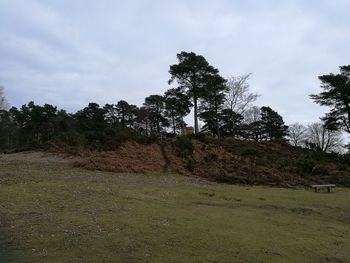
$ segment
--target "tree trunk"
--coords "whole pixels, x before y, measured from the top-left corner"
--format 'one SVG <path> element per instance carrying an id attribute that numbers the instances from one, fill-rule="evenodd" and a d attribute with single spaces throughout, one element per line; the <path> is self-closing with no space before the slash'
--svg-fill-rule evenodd
<path id="1" fill-rule="evenodd" d="M 217 128 L 216 126 L 217 130 L 217 137 L 220 138 L 220 131 L 219 124 L 218 115 L 216 118 L 216 124 Z"/>
<path id="2" fill-rule="evenodd" d="M 146 120 L 145 124 L 146 136 L 149 136 L 148 127 L 148 121 Z"/>
<path id="3" fill-rule="evenodd" d="M 176 130 L 175 119 L 173 115 L 172 117 L 173 127 L 173 132 L 175 136 L 176 134 Z"/>
<path id="4" fill-rule="evenodd" d="M 197 98 L 198 97 L 194 96 L 194 133 L 197 134 L 199 132 L 198 125 L 197 108 Z"/>
<path id="5" fill-rule="evenodd" d="M 217 106 L 215 110 L 216 112 L 216 125 L 217 133 L 217 137 L 220 138 L 220 134 L 219 121 L 218 107 Z"/>

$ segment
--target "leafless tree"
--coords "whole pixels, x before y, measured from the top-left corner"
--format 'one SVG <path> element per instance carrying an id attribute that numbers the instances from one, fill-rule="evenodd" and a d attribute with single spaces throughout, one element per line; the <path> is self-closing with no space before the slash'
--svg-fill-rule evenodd
<path id="1" fill-rule="evenodd" d="M 251 74 L 235 77 L 234 76 L 229 79 L 226 84 L 227 88 L 226 95 L 226 107 L 239 114 L 243 114 L 260 95 L 253 93 L 249 92 L 249 85 L 248 81 L 251 75 Z"/>
<path id="2" fill-rule="evenodd" d="M 313 147 L 323 151 L 324 152 L 340 151 L 342 148 L 343 142 L 342 135 L 340 131 L 336 131 L 330 130 L 325 128 L 324 124 L 321 122 L 315 122 L 317 123 L 312 123 L 308 125 L 307 132 L 307 144 L 309 147 Z"/>
<path id="3" fill-rule="evenodd" d="M 5 97 L 4 92 L 4 87 L 0 86 L 0 110 L 7 110 L 9 107 L 9 105 Z"/>
<path id="4" fill-rule="evenodd" d="M 245 110 L 243 114 L 244 120 L 242 121 L 246 124 L 250 124 L 255 122 L 260 121 L 261 117 L 261 111 L 259 107 L 255 106 L 254 106 Z"/>
<path id="5" fill-rule="evenodd" d="M 303 146 L 307 137 L 307 127 L 297 122 L 292 124 L 290 124 L 288 129 L 289 133 L 289 139 L 290 143 L 294 146 Z"/>

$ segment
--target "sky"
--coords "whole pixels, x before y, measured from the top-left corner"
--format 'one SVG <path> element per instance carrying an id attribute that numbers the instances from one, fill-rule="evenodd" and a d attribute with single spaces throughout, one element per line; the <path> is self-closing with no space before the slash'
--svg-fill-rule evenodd
<path id="1" fill-rule="evenodd" d="M 204 56 L 210 64 L 219 69 L 222 76 L 226 78 L 251 73 L 250 90 L 261 95 L 256 102 L 256 106 L 269 106 L 281 114 L 287 124 L 295 122 L 307 123 L 317 121 L 327 109 L 313 103 L 308 94 L 321 92 L 318 76 L 338 71 L 338 66 L 350 64 L 350 0 L 344 0 L 203 0 L 130 0 L 126 1 L 112 0 L 0 0 L 0 85 L 5 87 L 5 95 L 11 105 L 18 107 L 32 100 L 38 104 L 49 103 L 72 112 L 83 108 L 90 102 L 96 102 L 102 105 L 123 99 L 133 104 L 141 105 L 145 97 L 152 94 L 163 94 L 169 87 L 169 65 L 177 63 L 176 54 L 182 51 L 191 51 Z"/>

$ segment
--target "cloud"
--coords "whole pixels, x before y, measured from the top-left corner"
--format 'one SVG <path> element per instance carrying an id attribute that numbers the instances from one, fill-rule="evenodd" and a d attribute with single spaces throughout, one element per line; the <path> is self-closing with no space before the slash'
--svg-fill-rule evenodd
<path id="1" fill-rule="evenodd" d="M 135 104 L 141 104 L 145 96 L 152 94 L 162 94 L 168 87 L 167 82 L 169 65 L 176 62 L 176 53 L 183 50 L 196 52 L 205 56 L 211 64 L 219 68 L 224 77 L 252 72 L 251 89 L 261 94 L 258 105 L 269 105 L 283 115 L 287 122 L 299 121 L 304 122 L 315 121 L 325 110 L 315 104 L 308 98 L 308 94 L 319 92 L 318 75 L 337 71 L 339 65 L 349 64 L 350 53 L 348 46 L 350 35 L 345 33 L 350 22 L 347 12 L 350 8 L 350 2 L 345 0 L 327 1 L 300 1 L 254 0 L 242 1 L 222 0 L 214 1 L 182 0 L 176 1 L 144 0 L 118 1 L 106 0 L 102 2 L 79 0 L 74 1 L 62 0 L 38 1 L 0 0 L 0 83 L 5 86 L 8 99 L 11 104 L 18 106 L 31 100 L 41 103 L 51 103 L 72 111 L 78 110 L 92 100 L 101 103 L 114 103 L 123 98 Z"/>

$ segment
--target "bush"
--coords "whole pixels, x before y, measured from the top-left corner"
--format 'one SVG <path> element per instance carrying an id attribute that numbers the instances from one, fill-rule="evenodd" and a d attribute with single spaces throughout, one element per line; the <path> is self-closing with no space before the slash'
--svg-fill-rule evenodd
<path id="1" fill-rule="evenodd" d="M 338 163 L 338 169 L 341 171 L 347 171 L 349 167 L 348 164 L 344 163 Z"/>
<path id="2" fill-rule="evenodd" d="M 336 173 L 332 175 L 331 175 L 330 179 L 330 183 L 337 184 L 337 185 L 341 185 L 349 187 L 350 185 L 350 176 L 347 172 L 341 171 L 340 171 Z"/>
<path id="3" fill-rule="evenodd" d="M 118 128 L 110 129 L 106 129 L 104 133 L 106 138 L 111 139 L 119 143 L 131 140 L 135 140 L 137 136 L 133 131 L 127 128 L 121 127 L 116 127 Z"/>
<path id="4" fill-rule="evenodd" d="M 186 169 L 190 171 L 190 172 L 194 172 L 195 166 L 195 161 L 192 159 L 188 159 L 186 166 Z"/>
<path id="5" fill-rule="evenodd" d="M 86 142 L 85 137 L 82 135 L 76 132 L 66 132 L 68 133 L 64 133 L 59 136 L 58 140 L 63 143 L 69 146 L 74 147 L 84 145 Z"/>
<path id="6" fill-rule="evenodd" d="M 251 146 L 247 146 L 243 147 L 240 151 L 240 155 L 243 156 L 260 156 L 260 152 L 255 147 Z"/>
<path id="7" fill-rule="evenodd" d="M 203 143 L 206 144 L 212 143 L 214 139 L 213 137 L 207 134 L 203 133 L 200 133 L 192 135 L 194 138 Z"/>
<path id="8" fill-rule="evenodd" d="M 135 141 L 139 143 L 145 144 L 154 143 L 158 138 L 150 136 L 152 137 L 142 135 L 128 128 L 119 126 L 112 128 L 107 128 L 101 131 L 91 130 L 84 131 L 83 133 L 74 132 L 70 132 L 64 133 L 60 135 L 56 139 L 56 143 L 67 145 L 71 147 L 75 147 L 82 146 L 93 149 L 100 150 L 112 150 L 118 148 L 121 143 L 128 141 Z"/>
<path id="9" fill-rule="evenodd" d="M 335 161 L 339 161 L 341 158 L 341 154 L 334 152 L 330 152 L 332 153 L 328 153 L 327 156 L 329 160 Z"/>
<path id="10" fill-rule="evenodd" d="M 204 157 L 204 161 L 208 163 L 214 162 L 218 161 L 219 158 L 217 154 L 211 153 L 210 153 Z"/>
<path id="11" fill-rule="evenodd" d="M 342 155 L 339 159 L 339 163 L 343 165 L 347 165 L 345 166 L 350 167 L 350 155 L 349 153 L 347 154 Z"/>
<path id="12" fill-rule="evenodd" d="M 327 167 L 323 165 L 317 165 L 313 167 L 311 173 L 312 175 L 323 176 L 328 176 L 329 174 L 328 167 Z"/>
<path id="13" fill-rule="evenodd" d="M 139 135 L 136 140 L 137 143 L 144 144 L 150 144 L 154 143 L 158 141 L 158 137 L 156 136 L 151 136 Z"/>
<path id="14" fill-rule="evenodd" d="M 310 156 L 306 155 L 302 155 L 304 156 L 300 156 L 296 162 L 296 166 L 299 173 L 306 174 L 310 174 L 312 171 L 315 165 L 315 163 L 313 159 Z"/>
<path id="15" fill-rule="evenodd" d="M 181 157 L 185 157 L 190 156 L 193 154 L 194 149 L 194 145 L 192 140 L 191 139 L 191 138 L 185 136 L 181 136 L 175 139 L 173 146 L 174 144 L 175 148 L 179 151 Z"/>

